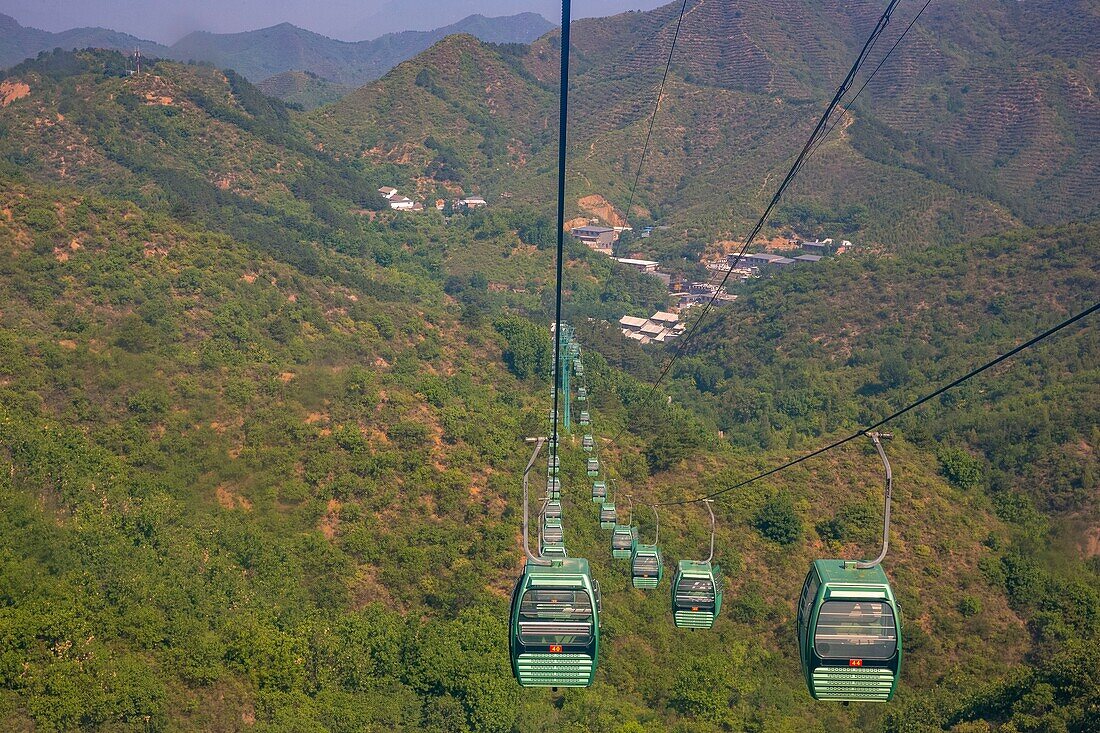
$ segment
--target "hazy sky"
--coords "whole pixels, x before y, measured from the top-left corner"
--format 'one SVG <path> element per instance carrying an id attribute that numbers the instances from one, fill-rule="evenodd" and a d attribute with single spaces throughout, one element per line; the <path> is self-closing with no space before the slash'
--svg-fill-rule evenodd
<path id="1" fill-rule="evenodd" d="M 560 22 L 560 1 L 550 0 L 0 0 L 0 12 L 15 17 L 22 25 L 57 31 L 83 26 L 102 26 L 129 33 L 143 38 L 171 44 L 191 31 L 237 32 L 288 22 L 329 36 L 346 40 L 362 40 L 397 30 L 424 30 L 444 26 L 475 12 L 490 16 L 508 15 L 526 11 L 538 12 L 554 22 Z M 650 9 L 667 3 L 671 0 L 573 0 L 573 17 L 608 15 L 632 9 Z"/>

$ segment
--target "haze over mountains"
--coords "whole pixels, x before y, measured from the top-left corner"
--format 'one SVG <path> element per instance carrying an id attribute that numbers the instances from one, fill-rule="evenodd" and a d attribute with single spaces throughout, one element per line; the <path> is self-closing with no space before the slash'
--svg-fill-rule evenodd
<path id="1" fill-rule="evenodd" d="M 0 72 L 0 714 L 0 730 L 471 733 L 725 733 L 738 730 L 901 733 L 1100 730 L 1100 339 L 1095 315 L 889 423 L 895 482 L 887 571 L 900 601 L 905 649 L 898 695 L 889 705 L 815 703 L 806 692 L 794 636 L 799 588 L 811 559 L 871 557 L 877 546 L 883 482 L 878 456 L 860 440 L 719 496 L 714 560 L 726 570 L 726 603 L 713 630 L 687 633 L 672 627 L 668 588 L 636 590 L 597 522 L 579 434 L 562 433 L 561 472 L 569 556 L 588 558 L 602 589 L 600 668 L 592 690 L 521 690 L 509 672 L 507 602 L 519 565 L 520 478 L 529 454 L 521 439 L 546 429 L 553 311 L 558 41 L 552 31 L 529 46 L 451 35 L 335 103 L 306 113 L 290 108 L 231 70 L 161 59 L 136 72 L 113 50 L 49 52 Z M 738 299 L 715 309 L 649 400 L 668 352 L 623 338 L 616 321 L 669 307 L 666 284 L 567 238 L 563 306 L 581 341 L 600 471 L 632 498 L 643 538 L 656 530 L 644 503 L 676 501 L 730 486 L 867 426 L 1095 302 L 1099 288 L 1097 20 L 1085 1 L 936 0 L 805 169 L 763 232 L 777 250 L 792 234 L 852 239 L 853 251 L 734 285 Z M 691 0 L 629 222 L 658 225 L 650 238 L 620 241 L 629 253 L 690 274 L 758 215 L 883 5 L 873 0 Z M 566 214 L 587 217 L 625 210 L 679 5 L 576 24 Z M 659 538 L 668 568 L 707 551 L 711 525 L 699 504 L 662 509 Z M 283 72 L 261 87 L 288 98 L 317 89 L 306 72 Z M 428 204 L 423 212 L 395 211 L 375 192 L 383 185 Z M 429 202 L 483 194 L 488 207 L 454 213 Z M 876 55 L 906 26 L 919 2 L 903 2 Z M 246 35 L 226 53 L 305 37 Z"/>
<path id="2" fill-rule="evenodd" d="M 535 12 L 556 23 L 560 17 L 560 4 L 551 0 L 414 0 L 408 3 L 385 0 L 193 0 L 184 3 L 173 0 L 0 0 L 0 12 L 17 18 L 25 25 L 56 31 L 85 26 L 101 26 L 119 29 L 133 35 L 170 45 L 191 32 L 235 33 L 287 22 L 345 42 L 373 39 L 387 33 L 408 30 L 429 30 L 456 22 L 469 15 L 505 16 L 527 12 Z M 662 4 L 662 0 L 582 0 L 573 4 L 574 18 L 607 15 L 634 9 L 650 9 Z"/>
<path id="3" fill-rule="evenodd" d="M 357 86 L 379 77 L 398 63 L 413 56 L 447 35 L 466 32 L 490 43 L 529 43 L 555 26 L 536 13 L 524 13 L 507 17 L 489 18 L 482 15 L 471 15 L 451 25 L 430 31 L 407 31 L 385 35 L 374 40 L 351 43 L 335 40 L 287 23 L 254 31 L 233 34 L 191 33 L 169 47 L 102 28 L 84 28 L 55 33 L 24 27 L 11 17 L 0 15 L 0 67 L 13 65 L 44 50 L 92 47 L 113 49 L 129 52 L 139 48 L 148 55 L 185 61 L 190 60 L 207 62 L 223 68 L 231 68 L 257 82 L 284 72 L 297 71 L 308 72 L 340 85 Z"/>

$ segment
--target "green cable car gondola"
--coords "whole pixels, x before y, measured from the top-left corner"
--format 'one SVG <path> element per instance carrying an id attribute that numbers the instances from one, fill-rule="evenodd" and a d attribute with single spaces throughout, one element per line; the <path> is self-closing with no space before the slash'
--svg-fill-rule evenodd
<path id="1" fill-rule="evenodd" d="M 605 500 L 601 504 L 599 516 L 600 524 L 601 528 L 606 529 L 612 529 L 617 523 L 617 514 L 616 507 L 614 502 L 609 502 Z"/>
<path id="2" fill-rule="evenodd" d="M 582 426 L 586 426 L 590 424 L 591 420 L 589 412 L 586 410 L 581 410 L 579 418 L 579 424 Z"/>
<path id="3" fill-rule="evenodd" d="M 544 518 L 542 526 L 542 536 L 544 541 L 550 544 L 560 544 L 564 543 L 564 532 L 562 522 L 560 518 Z"/>
<path id="4" fill-rule="evenodd" d="M 902 633 L 900 611 L 888 579 L 880 564 L 888 551 L 892 471 L 880 440 L 891 436 L 870 433 L 884 466 L 886 477 L 883 541 L 880 555 L 873 561 L 816 560 L 811 566 L 804 583 L 798 607 L 797 624 L 801 666 L 809 692 L 815 700 L 885 702 L 891 700 L 896 690 L 902 662 Z"/>
<path id="5" fill-rule="evenodd" d="M 599 463 L 597 458 L 593 457 L 589 457 L 587 460 L 587 476 L 595 478 L 599 473 Z"/>
<path id="6" fill-rule="evenodd" d="M 554 545 L 544 544 L 540 553 L 544 558 L 553 559 L 559 559 L 568 557 L 564 544 Z"/>
<path id="7" fill-rule="evenodd" d="M 655 589 L 663 578 L 663 561 L 659 549 L 659 517 L 656 507 L 651 507 L 655 515 L 656 527 L 653 544 L 646 544 L 636 543 L 631 558 L 631 568 L 632 584 L 635 588 L 648 589 Z"/>
<path id="8" fill-rule="evenodd" d="M 513 674 L 522 687 L 587 687 L 593 683 L 598 661 L 600 596 L 598 583 L 592 578 L 587 560 L 579 558 L 548 558 L 532 556 L 528 542 L 528 476 L 543 442 L 540 438 L 523 477 L 523 547 L 527 560 L 514 588 L 511 599 L 509 649 Z"/>
<path id="9" fill-rule="evenodd" d="M 591 500 L 595 503 L 603 503 L 606 497 L 607 491 L 606 481 L 601 480 L 595 480 L 592 484 Z"/>
<path id="10" fill-rule="evenodd" d="M 585 387 L 579 387 L 577 391 L 576 399 L 578 402 L 587 400 L 587 391 Z"/>
<path id="11" fill-rule="evenodd" d="M 817 560 L 812 565 L 804 584 L 798 611 L 798 625 L 801 665 L 810 694 L 815 700 L 888 702 L 894 695 L 900 673 L 902 650 L 900 614 L 886 574 L 879 565 L 868 568 L 858 568 L 856 563 L 839 560 Z"/>
<path id="12" fill-rule="evenodd" d="M 626 559 L 632 556 L 637 541 L 637 537 L 635 529 L 628 525 L 614 525 L 611 537 L 611 545 L 612 557 L 616 559 Z"/>
<path id="13" fill-rule="evenodd" d="M 723 583 L 720 566 L 712 565 L 714 544 L 714 532 L 715 518 L 708 499 L 705 503 L 711 518 L 711 538 L 710 555 L 706 561 L 683 560 L 679 562 L 677 572 L 672 585 L 672 606 L 674 622 L 677 627 L 697 629 L 711 628 L 720 613 L 723 596 Z"/>
<path id="14" fill-rule="evenodd" d="M 594 451 L 594 437 L 590 434 L 585 434 L 582 439 L 582 447 L 584 451 L 589 452 Z"/>
<path id="15" fill-rule="evenodd" d="M 586 687 L 592 684 L 597 666 L 599 639 L 599 620 L 598 585 L 592 580 L 587 560 L 576 558 L 545 560 L 549 565 L 536 564 L 529 559 L 513 592 L 511 619 L 510 650 L 513 672 L 520 685 L 526 687 Z"/>
<path id="16" fill-rule="evenodd" d="M 560 466 L 560 460 L 559 456 L 555 453 L 550 456 L 548 462 L 548 469 L 555 475 L 559 474 Z"/>
<path id="17" fill-rule="evenodd" d="M 562 515 L 562 506 L 560 500 L 548 500 L 545 506 L 544 512 L 544 516 L 549 519 L 561 519 Z"/>
<path id="18" fill-rule="evenodd" d="M 611 543 L 611 551 L 613 559 L 627 559 L 631 557 L 637 542 L 637 528 L 633 526 L 632 517 L 633 504 L 632 497 L 628 495 L 629 508 L 627 524 L 617 524 L 612 528 Z"/>

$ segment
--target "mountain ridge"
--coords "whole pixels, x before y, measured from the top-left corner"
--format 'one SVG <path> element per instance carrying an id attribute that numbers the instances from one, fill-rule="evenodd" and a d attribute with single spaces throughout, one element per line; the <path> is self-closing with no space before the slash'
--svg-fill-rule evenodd
<path id="1" fill-rule="evenodd" d="M 286 23 L 246 32 L 227 34 L 196 31 L 168 46 L 102 28 L 74 29 L 58 33 L 23 27 L 12 17 L 0 14 L 0 22 L 5 31 L 0 41 L 0 68 L 13 65 L 40 52 L 59 47 L 66 49 L 90 47 L 111 49 L 126 52 L 139 48 L 146 54 L 183 61 L 200 61 L 235 70 L 255 82 L 286 72 L 297 71 L 309 72 L 340 85 L 356 87 L 380 77 L 392 67 L 424 50 L 445 36 L 457 33 L 470 33 L 488 42 L 503 43 L 529 43 L 555 26 L 539 15 L 530 12 L 491 18 L 475 14 L 449 25 L 430 31 L 409 31 L 387 34 L 374 39 L 356 42 L 341 41 Z"/>

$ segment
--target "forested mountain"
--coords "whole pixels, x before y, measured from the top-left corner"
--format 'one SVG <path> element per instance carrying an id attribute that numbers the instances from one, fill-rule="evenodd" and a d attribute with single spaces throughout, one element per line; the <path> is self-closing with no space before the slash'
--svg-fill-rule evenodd
<path id="1" fill-rule="evenodd" d="M 1097 503 L 1100 380 L 1096 324 L 1088 320 L 891 425 L 896 488 L 888 571 L 902 603 L 906 653 L 898 699 L 886 706 L 817 704 L 806 695 L 793 636 L 795 596 L 811 558 L 870 554 L 877 540 L 882 478 L 874 449 L 857 442 L 721 498 L 716 555 L 729 577 L 725 609 L 712 632 L 683 633 L 670 625 L 667 589 L 636 591 L 595 520 L 577 434 L 562 449 L 569 554 L 588 558 L 603 587 L 602 646 L 596 685 L 586 690 L 520 690 L 508 671 L 506 610 L 519 563 L 519 476 L 528 456 L 521 439 L 545 428 L 554 226 L 548 217 L 555 117 L 554 36 L 528 47 L 487 45 L 466 34 L 449 38 L 338 103 L 303 115 L 264 95 L 240 73 L 162 60 L 131 76 L 121 54 L 53 52 L 7 71 L 0 100 L 0 726 L 7 730 L 508 731 L 1093 731 L 1100 722 L 1100 508 Z M 624 338 L 613 324 L 624 313 L 647 315 L 667 305 L 664 284 L 570 242 L 566 272 L 566 317 L 579 327 L 604 471 L 640 504 L 723 488 L 863 426 L 1088 305 L 1095 298 L 1100 230 L 1077 193 L 1026 211 L 1005 186 L 986 191 L 946 167 L 933 176 L 908 140 L 930 141 L 968 109 L 892 128 L 877 92 L 808 169 L 771 231 L 858 224 L 860 247 L 851 255 L 748 283 L 695 338 L 655 400 L 644 398 L 665 357 Z M 741 37 L 767 46 L 773 88 L 761 91 L 718 65 L 753 65 L 735 54 L 675 64 L 640 201 L 674 228 L 653 234 L 652 247 L 682 247 L 744 223 L 776 182 L 764 174 L 792 152 L 861 31 L 839 21 L 874 4 L 789 2 L 752 6 L 694 2 L 684 25 L 685 58 L 705 57 L 709 35 L 738 37 L 737 22 L 755 10 Z M 569 203 L 598 192 L 622 207 L 657 76 L 670 9 L 580 22 Z M 964 5 L 943 6 L 921 43 L 951 43 L 951 64 L 993 59 L 1018 20 L 1006 3 L 991 6 L 985 32 Z M 1038 89 L 1057 89 L 1096 70 L 1056 40 L 1093 42 L 1054 8 L 1031 41 L 1048 64 Z M 661 513 L 661 536 L 668 563 L 704 552 L 709 536 L 704 511 L 690 506 Z M 387 184 L 424 199 L 483 191 L 491 206 L 451 217 L 391 211 L 374 191 Z M 1091 129 L 1066 110 L 1053 102 L 1052 167 L 1060 144 L 1087 174 Z M 1019 137 L 1013 154 L 1039 167 L 1030 138 Z M 1010 134 L 983 127 L 973 134 L 1007 146 Z M 636 517 L 649 537 L 653 519 L 639 507 Z"/>
<path id="2" fill-rule="evenodd" d="M 901 247 L 999 231 L 1023 222 L 1037 224 L 1095 217 L 1100 168 L 1096 144 L 1100 106 L 1096 94 L 1100 23 L 1086 3 L 981 1 L 933 3 L 812 159 L 790 197 L 800 204 L 778 212 L 772 232 L 789 226 L 809 235 L 825 228 L 841 236 Z M 636 223 L 658 218 L 692 234 L 712 238 L 739 237 L 771 193 L 761 182 L 781 178 L 877 18 L 880 3 L 792 0 L 785 2 L 694 0 L 689 4 L 632 216 Z M 414 169 L 435 153 L 423 144 L 429 137 L 456 150 L 465 168 L 464 178 L 536 201 L 551 184 L 558 38 L 553 33 L 526 50 L 492 49 L 468 41 L 462 49 L 452 40 L 401 66 L 383 80 L 314 115 L 319 136 L 335 149 L 390 160 L 411 159 Z M 597 193 L 621 209 L 626 206 L 680 4 L 673 3 L 653 11 L 576 22 L 571 131 L 572 168 L 570 204 Z M 872 69 L 920 8 L 903 5 L 871 57 Z M 522 94 L 539 105 L 514 125 L 507 102 L 499 113 L 494 106 L 500 94 Z M 455 58 L 470 59 L 469 69 L 453 69 Z M 402 110 L 436 109 L 420 119 Z M 477 106 L 487 92 L 492 103 Z"/>

